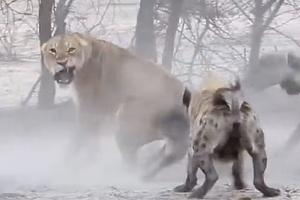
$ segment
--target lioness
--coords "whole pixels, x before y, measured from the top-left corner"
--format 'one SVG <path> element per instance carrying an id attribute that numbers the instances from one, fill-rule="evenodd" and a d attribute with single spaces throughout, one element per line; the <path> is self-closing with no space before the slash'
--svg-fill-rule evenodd
<path id="1" fill-rule="evenodd" d="M 197 172 L 199 167 L 205 175 L 204 183 L 191 194 L 191 197 L 202 199 L 218 180 L 218 174 L 214 167 L 213 160 L 216 159 L 224 162 L 233 161 L 232 169 L 232 173 L 234 180 L 234 185 L 236 189 L 245 189 L 245 184 L 243 178 L 243 152 L 247 151 L 252 158 L 254 177 L 254 186 L 262 193 L 266 196 L 279 196 L 280 190 L 273 188 L 267 186 L 264 179 L 264 174 L 267 164 L 267 157 L 265 147 L 264 132 L 259 124 L 258 118 L 251 106 L 244 99 L 239 79 L 233 84 L 228 83 L 222 76 L 212 74 L 205 79 L 201 85 L 200 90 L 192 94 L 192 98 L 189 108 L 189 114 L 193 123 L 192 129 L 190 146 L 188 154 L 187 176 L 184 184 L 177 186 L 174 190 L 178 192 L 187 192 L 192 190 L 197 184 Z"/>
<path id="2" fill-rule="evenodd" d="M 155 140 L 166 138 L 168 142 L 166 150 L 157 164 L 146 177 L 152 177 L 161 169 L 183 158 L 188 148 L 189 122 L 186 110 L 190 99 L 190 92 L 184 87 L 183 83 L 162 67 L 152 62 L 144 60 L 132 54 L 125 49 L 103 40 L 99 40 L 90 36 L 77 33 L 71 33 L 53 37 L 47 42 L 42 45 L 42 53 L 46 67 L 53 74 L 55 81 L 59 84 L 72 84 L 75 89 L 75 98 L 78 109 L 79 128 L 78 129 L 79 142 L 83 143 L 86 139 L 94 137 L 87 137 L 98 135 L 98 128 L 101 124 L 104 117 L 112 114 L 115 115 L 118 109 L 119 126 L 116 137 L 119 148 L 124 160 L 130 163 L 136 162 L 136 154 L 138 149 L 142 146 Z"/>

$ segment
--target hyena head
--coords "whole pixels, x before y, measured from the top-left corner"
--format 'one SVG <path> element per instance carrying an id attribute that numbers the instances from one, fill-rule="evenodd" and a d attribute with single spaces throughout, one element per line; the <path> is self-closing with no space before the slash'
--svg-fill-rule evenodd
<path id="1" fill-rule="evenodd" d="M 233 85 L 232 83 L 229 87 L 221 88 L 220 88 L 214 93 L 213 98 L 213 107 L 214 105 L 216 111 L 220 111 L 218 112 L 221 113 L 230 121 L 226 121 L 226 123 L 232 124 L 235 129 L 235 127 L 239 127 L 242 121 L 242 117 L 240 109 L 244 101 L 244 96 L 242 92 L 241 87 L 240 81 L 238 78 Z"/>
<path id="2" fill-rule="evenodd" d="M 287 58 L 287 64 L 290 70 L 290 71 L 283 79 L 280 84 L 281 88 L 285 90 L 287 94 L 292 95 L 296 95 L 300 94 L 300 57 L 297 56 L 292 53 L 288 53 Z"/>

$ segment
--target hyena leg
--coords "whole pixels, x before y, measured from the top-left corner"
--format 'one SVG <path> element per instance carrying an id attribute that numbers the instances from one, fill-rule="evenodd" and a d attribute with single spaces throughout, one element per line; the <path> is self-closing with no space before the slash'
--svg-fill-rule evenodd
<path id="1" fill-rule="evenodd" d="M 213 158 L 211 153 L 204 153 L 206 154 L 198 155 L 194 155 L 194 159 L 198 160 L 196 161 L 198 165 L 202 171 L 205 175 L 205 180 L 201 187 L 195 190 L 190 196 L 190 198 L 197 198 L 202 199 L 207 193 L 212 188 L 219 178 L 217 173 L 213 164 Z"/>
<path id="2" fill-rule="evenodd" d="M 189 152 L 188 156 L 187 171 L 187 175 L 185 183 L 181 185 L 177 186 L 173 189 L 176 192 L 188 192 L 192 190 L 197 184 L 197 175 L 198 167 L 197 159 L 195 159 Z"/>
<path id="3" fill-rule="evenodd" d="M 261 192 L 264 196 L 268 197 L 272 197 L 280 195 L 280 190 L 278 189 L 272 188 L 267 186 L 264 179 L 264 175 L 267 165 L 267 157 L 265 149 L 264 134 L 261 128 L 257 128 L 253 134 L 254 138 L 254 141 L 249 140 L 245 141 L 246 150 L 250 155 L 252 157 L 253 167 L 254 176 L 254 180 L 253 180 L 255 188 Z M 253 145 L 250 144 L 255 144 Z"/>
<path id="4" fill-rule="evenodd" d="M 247 187 L 246 186 L 243 179 L 243 155 L 241 151 L 238 156 L 238 159 L 234 161 L 234 162 L 232 166 L 232 173 L 234 184 L 235 189 L 240 190 L 241 190 Z"/>

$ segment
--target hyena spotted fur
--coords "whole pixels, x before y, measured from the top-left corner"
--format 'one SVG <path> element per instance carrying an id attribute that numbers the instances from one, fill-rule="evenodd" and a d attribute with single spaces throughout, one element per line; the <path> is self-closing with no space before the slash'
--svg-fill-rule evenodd
<path id="1" fill-rule="evenodd" d="M 214 185 L 218 179 L 218 174 L 215 169 L 213 162 L 214 158 L 224 162 L 233 162 L 232 169 L 233 182 L 236 189 L 242 189 L 246 187 L 243 178 L 243 152 L 248 152 L 252 158 L 254 171 L 254 186 L 265 196 L 271 197 L 280 195 L 280 190 L 273 188 L 267 186 L 264 179 L 264 174 L 267 164 L 267 157 L 265 148 L 264 133 L 260 125 L 257 117 L 250 105 L 244 99 L 239 78 L 233 83 L 229 83 L 226 78 L 213 74 L 205 79 L 201 85 L 199 91 L 193 93 L 188 111 L 192 122 L 191 143 L 188 154 L 187 175 L 185 183 L 173 189 L 177 192 L 189 192 L 197 185 L 197 171 L 199 167 L 205 175 L 205 181 L 201 187 L 192 192 L 190 197 L 202 199 Z"/>

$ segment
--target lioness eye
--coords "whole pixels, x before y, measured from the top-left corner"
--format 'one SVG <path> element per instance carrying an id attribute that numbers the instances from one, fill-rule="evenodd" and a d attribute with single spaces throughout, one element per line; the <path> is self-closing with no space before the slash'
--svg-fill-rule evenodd
<path id="1" fill-rule="evenodd" d="M 56 49 L 54 48 L 50 48 L 49 51 L 54 54 L 56 53 Z"/>
<path id="2" fill-rule="evenodd" d="M 75 49 L 74 47 L 71 47 L 68 49 L 68 53 L 74 53 Z"/>

